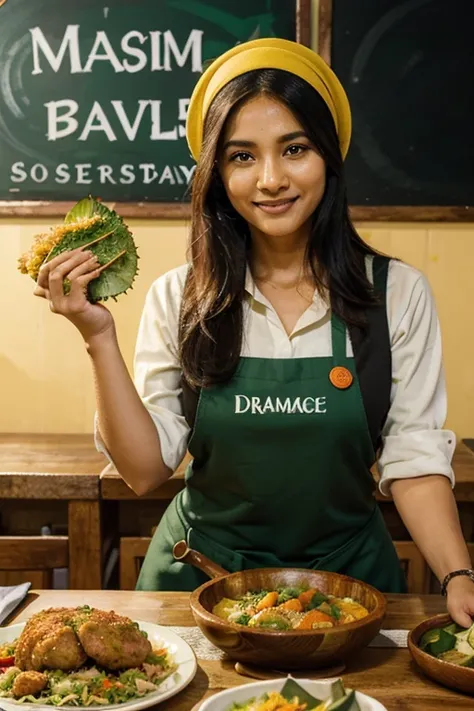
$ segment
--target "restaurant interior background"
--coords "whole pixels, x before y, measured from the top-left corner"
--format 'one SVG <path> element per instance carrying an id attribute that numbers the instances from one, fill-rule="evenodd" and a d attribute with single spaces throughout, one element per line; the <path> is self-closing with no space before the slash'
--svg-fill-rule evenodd
<path id="1" fill-rule="evenodd" d="M 35 234 L 46 231 L 55 222 L 55 218 L 0 218 L 0 280 L 2 295 L 0 342 L 0 433 L 92 433 L 95 404 L 91 367 L 80 336 L 68 321 L 51 313 L 46 302 L 33 296 L 33 283 L 17 271 L 17 260 L 29 247 Z M 421 222 L 378 222 L 357 223 L 357 228 L 364 239 L 382 252 L 398 257 L 419 269 L 427 276 L 435 296 L 442 329 L 448 396 L 448 427 L 455 431 L 458 440 L 473 436 L 472 405 L 474 401 L 474 333 L 472 311 L 474 300 L 474 280 L 471 275 L 474 258 L 474 224 L 466 222 L 451 223 Z M 185 261 L 188 226 L 184 220 L 148 220 L 128 219 L 140 254 L 140 271 L 133 290 L 115 302 L 106 303 L 115 316 L 120 344 L 128 367 L 132 370 L 134 348 L 138 324 L 146 293 L 155 278 Z M 313 0 L 313 47 L 317 49 L 318 0 Z M 140 530 L 153 520 L 154 502 L 143 502 L 143 510 L 148 509 L 151 516 L 142 516 Z"/>
<path id="2" fill-rule="evenodd" d="M 90 365 L 79 335 L 66 319 L 51 315 L 46 301 L 32 297 L 32 283 L 16 270 L 17 259 L 30 245 L 34 234 L 48 230 L 54 219 L 0 219 L 0 241 L 2 252 L 0 263 L 0 280 L 3 302 L 0 336 L 0 379 L 1 387 L 0 432 L 91 433 L 95 404 Z M 435 296 L 442 329 L 448 396 L 448 425 L 459 438 L 472 436 L 472 404 L 474 400 L 474 333 L 471 305 L 474 301 L 474 281 L 471 276 L 474 259 L 474 225 L 470 223 L 377 223 L 357 223 L 360 235 L 377 249 L 402 259 L 423 271 L 429 280 Z M 154 279 L 185 261 L 187 225 L 183 220 L 130 220 L 130 224 L 140 255 L 140 271 L 133 289 L 116 303 L 108 302 L 116 320 L 121 347 L 127 364 L 131 369 L 137 328 L 146 292 Z M 313 46 L 316 50 L 318 0 L 313 0 Z"/>

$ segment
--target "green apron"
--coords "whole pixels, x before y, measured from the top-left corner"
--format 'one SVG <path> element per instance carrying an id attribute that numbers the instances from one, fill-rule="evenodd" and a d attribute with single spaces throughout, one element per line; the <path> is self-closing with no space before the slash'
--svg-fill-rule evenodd
<path id="1" fill-rule="evenodd" d="M 186 473 L 184 490 L 177 495 L 166 511 L 153 537 L 138 580 L 137 590 L 193 590 L 209 578 L 192 566 L 173 560 L 172 549 L 177 541 L 185 539 L 189 545 L 231 572 L 258 567 L 293 567 L 325 570 L 349 575 L 367 582 L 384 592 L 405 592 L 406 584 L 394 546 L 374 497 L 375 486 L 370 470 L 375 457 L 353 358 L 346 357 L 346 325 L 332 315 L 332 357 L 280 359 L 242 358 L 230 382 L 201 390 L 194 428 L 188 447 L 193 459 Z M 330 382 L 329 373 L 334 366 L 345 366 L 354 377 L 348 389 L 339 389 Z"/>

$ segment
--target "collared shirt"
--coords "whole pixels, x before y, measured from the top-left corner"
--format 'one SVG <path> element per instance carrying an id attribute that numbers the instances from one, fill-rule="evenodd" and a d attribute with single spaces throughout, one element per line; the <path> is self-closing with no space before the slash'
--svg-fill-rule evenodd
<path id="1" fill-rule="evenodd" d="M 382 493 L 388 496 L 391 482 L 395 479 L 435 474 L 446 475 L 454 483 L 451 461 L 455 446 L 455 433 L 442 429 L 446 416 L 446 392 L 442 360 L 441 335 L 433 297 L 425 277 L 411 266 L 392 260 L 389 267 L 387 286 L 387 310 L 392 356 L 391 404 L 382 434 L 383 445 L 378 464 L 381 477 L 379 486 Z M 135 385 L 158 430 L 163 460 L 170 469 L 175 470 L 185 455 L 190 431 L 182 410 L 180 381 L 181 371 L 178 355 L 178 330 L 180 306 L 188 267 L 184 265 L 167 273 L 156 280 L 148 292 L 139 328 L 134 361 Z M 241 355 L 245 357 L 274 358 L 294 358 L 327 357 L 331 355 L 331 321 L 330 310 L 325 300 L 316 292 L 310 305 L 297 322 L 292 333 L 288 335 L 272 305 L 258 289 L 248 268 L 246 278 L 244 308 L 244 330 Z M 98 431 L 96 418 L 96 446 L 110 458 Z M 367 257 L 367 276 L 372 280 L 372 259 Z M 348 357 L 353 355 L 350 339 L 347 335 L 346 347 Z"/>

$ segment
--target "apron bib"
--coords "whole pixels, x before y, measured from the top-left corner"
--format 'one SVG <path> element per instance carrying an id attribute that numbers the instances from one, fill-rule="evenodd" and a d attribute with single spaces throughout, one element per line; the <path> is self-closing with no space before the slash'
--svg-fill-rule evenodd
<path id="1" fill-rule="evenodd" d="M 334 314 L 331 321 L 333 355 L 329 357 L 286 359 L 242 358 L 230 382 L 201 390 L 194 428 L 188 447 L 193 459 L 186 473 L 186 487 L 173 501 L 160 522 L 141 570 L 136 589 L 191 590 L 209 579 L 199 571 L 172 558 L 172 547 L 181 539 L 231 572 L 255 567 L 294 567 L 338 572 L 359 578 L 385 592 L 404 592 L 406 588 L 399 560 L 374 497 L 375 486 L 370 470 L 375 457 L 353 358 L 346 356 L 346 327 Z M 344 387 L 329 373 L 340 366 L 346 369 Z"/>

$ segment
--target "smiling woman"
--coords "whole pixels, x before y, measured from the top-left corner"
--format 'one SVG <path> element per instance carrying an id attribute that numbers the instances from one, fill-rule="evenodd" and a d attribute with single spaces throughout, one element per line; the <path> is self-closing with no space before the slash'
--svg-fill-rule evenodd
<path id="1" fill-rule="evenodd" d="M 135 492 L 143 495 L 169 477 L 188 449 L 192 456 L 184 489 L 173 501 L 158 526 L 137 582 L 140 589 L 192 590 L 205 579 L 200 572 L 173 557 L 173 546 L 180 540 L 230 572 L 262 567 L 318 569 L 346 574 L 388 592 L 402 592 L 406 586 L 393 544 L 375 501 L 371 469 L 377 454 L 383 494 L 391 490 L 413 538 L 439 577 L 470 566 L 450 488 L 454 433 L 443 430 L 446 408 L 439 325 L 429 287 L 421 274 L 411 267 L 376 253 L 358 236 L 349 217 L 343 168 L 352 132 L 349 105 L 341 83 L 322 59 L 308 48 L 285 40 L 266 38 L 237 45 L 213 62 L 200 78 L 190 100 L 186 129 L 189 147 L 197 165 L 192 182 L 192 217 L 188 265 L 167 273 L 152 285 L 143 311 L 135 357 L 135 389 L 122 360 L 111 315 L 90 304 L 82 303 L 80 290 L 72 286 L 74 308 L 64 311 L 84 336 L 97 381 L 97 443 Z M 474 612 L 474 585 L 464 575 L 462 588 L 457 575 L 447 588 L 454 614 L 461 625 L 471 604 Z M 53 294 L 59 275 L 67 274 L 68 263 L 51 260 L 39 286 Z"/>

